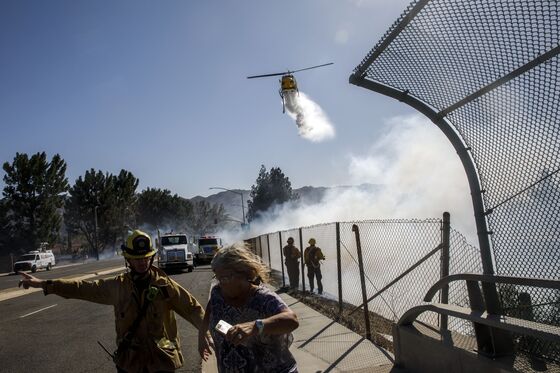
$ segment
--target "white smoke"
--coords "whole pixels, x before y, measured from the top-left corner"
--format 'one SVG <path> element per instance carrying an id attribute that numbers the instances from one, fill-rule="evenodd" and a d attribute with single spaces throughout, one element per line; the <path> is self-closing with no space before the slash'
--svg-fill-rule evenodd
<path id="1" fill-rule="evenodd" d="M 333 188 L 319 204 L 307 205 L 285 204 L 266 214 L 262 220 L 251 223 L 251 236 L 270 232 L 322 223 L 371 219 L 382 219 L 441 218 L 443 211 L 450 211 L 452 227 L 465 235 L 471 244 L 476 244 L 476 233 L 473 210 L 466 175 L 459 159 L 452 146 L 439 129 L 427 119 L 414 114 L 413 116 L 393 118 L 385 123 L 388 131 L 373 144 L 366 154 L 348 154 L 348 184 L 367 184 L 360 187 L 342 188 Z"/>
<path id="2" fill-rule="evenodd" d="M 291 118 L 295 120 L 298 127 L 299 134 L 304 138 L 313 142 L 319 142 L 333 138 L 336 134 L 333 126 L 326 115 L 318 104 L 313 101 L 306 95 L 302 92 L 296 92 L 284 92 L 285 107 Z"/>

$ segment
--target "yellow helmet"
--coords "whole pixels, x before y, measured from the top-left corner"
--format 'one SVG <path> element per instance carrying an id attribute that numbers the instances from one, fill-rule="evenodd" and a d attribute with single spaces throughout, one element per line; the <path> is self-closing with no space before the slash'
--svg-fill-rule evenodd
<path id="1" fill-rule="evenodd" d="M 122 246 L 123 254 L 125 258 L 130 259 L 140 259 L 152 257 L 156 252 L 152 245 L 150 236 L 144 232 L 139 230 L 135 230 L 127 237 L 126 244 Z"/>
<path id="2" fill-rule="evenodd" d="M 310 245 L 314 245 L 316 244 L 316 240 L 314 238 L 310 238 L 308 242 Z"/>

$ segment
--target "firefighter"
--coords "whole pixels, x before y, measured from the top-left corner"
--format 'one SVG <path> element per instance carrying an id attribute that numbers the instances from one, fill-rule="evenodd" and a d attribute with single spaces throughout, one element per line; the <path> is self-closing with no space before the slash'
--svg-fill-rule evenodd
<path id="1" fill-rule="evenodd" d="M 314 288 L 314 277 L 317 281 L 318 294 L 322 294 L 323 290 L 322 281 L 321 265 L 320 260 L 325 260 L 325 257 L 320 248 L 316 246 L 316 241 L 314 238 L 310 238 L 308 242 L 310 246 L 307 247 L 304 252 L 304 262 L 307 267 L 307 275 L 309 280 L 310 286 L 310 291 L 313 292 Z"/>
<path id="2" fill-rule="evenodd" d="M 285 258 L 285 262 L 287 269 L 289 280 L 290 285 L 290 289 L 297 290 L 299 285 L 299 259 L 301 255 L 299 250 L 294 244 L 294 239 L 290 236 L 287 241 L 287 245 L 283 247 L 283 253 Z"/>
<path id="3" fill-rule="evenodd" d="M 81 299 L 114 307 L 117 341 L 117 349 L 112 356 L 117 368 L 117 372 L 173 372 L 184 364 L 175 316 L 175 312 L 188 321 L 198 329 L 201 325 L 204 315 L 203 308 L 190 293 L 166 275 L 163 271 L 152 265 L 156 251 L 152 245 L 150 236 L 136 229 L 128 238 L 122 249 L 129 271 L 113 278 L 91 281 L 58 279 L 54 280 L 42 280 L 25 273 L 20 273 L 23 277 L 19 284 L 26 289 L 30 287 L 42 288 L 45 295 L 54 294 L 67 298 Z M 203 342 L 213 345 L 208 333 Z"/>

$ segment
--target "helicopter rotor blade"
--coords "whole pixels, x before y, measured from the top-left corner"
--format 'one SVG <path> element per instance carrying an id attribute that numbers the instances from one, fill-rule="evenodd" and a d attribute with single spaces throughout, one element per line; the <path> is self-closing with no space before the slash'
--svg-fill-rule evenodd
<path id="1" fill-rule="evenodd" d="M 306 70 L 312 69 L 316 68 L 330 65 L 335 64 L 331 62 L 332 63 L 328 63 L 314 66 L 297 70 L 291 72 L 293 73 Z"/>
<path id="2" fill-rule="evenodd" d="M 258 78 L 267 77 L 283 75 L 290 73 L 288 72 L 281 72 L 283 73 L 278 73 L 266 74 L 262 75 L 248 76 L 247 79 Z"/>

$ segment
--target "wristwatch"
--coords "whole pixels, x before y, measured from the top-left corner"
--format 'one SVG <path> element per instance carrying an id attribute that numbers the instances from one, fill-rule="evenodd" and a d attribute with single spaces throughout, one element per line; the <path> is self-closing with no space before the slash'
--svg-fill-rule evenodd
<path id="1" fill-rule="evenodd" d="M 263 333 L 264 328 L 264 324 L 262 320 L 261 319 L 257 319 L 255 322 L 255 325 L 258 331 L 259 335 L 262 335 Z"/>

